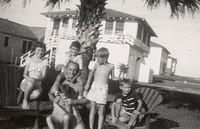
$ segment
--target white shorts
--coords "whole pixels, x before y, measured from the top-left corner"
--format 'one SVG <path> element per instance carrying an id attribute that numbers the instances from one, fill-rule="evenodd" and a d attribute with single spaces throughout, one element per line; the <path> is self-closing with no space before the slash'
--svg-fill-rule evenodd
<path id="1" fill-rule="evenodd" d="M 87 95 L 87 99 L 91 101 L 94 101 L 99 104 L 105 104 L 107 103 L 108 89 L 108 84 L 99 84 L 95 82 L 94 81 Z"/>

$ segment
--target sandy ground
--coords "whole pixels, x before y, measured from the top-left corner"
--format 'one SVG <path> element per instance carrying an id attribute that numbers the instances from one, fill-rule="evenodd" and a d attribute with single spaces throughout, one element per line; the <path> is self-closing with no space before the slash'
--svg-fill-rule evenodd
<path id="1" fill-rule="evenodd" d="M 159 114 L 154 120 L 151 125 L 151 129 L 200 129 L 200 96 L 182 93 L 176 92 L 163 91 L 164 100 L 162 104 L 158 106 L 155 110 L 155 112 Z"/>
<path id="2" fill-rule="evenodd" d="M 150 129 L 200 129 L 200 96 L 196 95 L 171 91 L 163 90 L 161 90 L 161 93 L 164 97 L 163 103 L 157 107 L 154 111 L 156 112 L 156 114 L 151 121 L 151 125 Z M 33 125 L 33 119 L 29 118 L 23 118 L 23 121 L 18 119 L 19 120 L 9 120 L 11 121 L 0 120 L 0 129 L 15 129 L 20 128 L 25 125 L 25 129 L 31 125 L 32 123 Z M 44 123 L 42 124 L 45 124 L 45 120 Z"/>

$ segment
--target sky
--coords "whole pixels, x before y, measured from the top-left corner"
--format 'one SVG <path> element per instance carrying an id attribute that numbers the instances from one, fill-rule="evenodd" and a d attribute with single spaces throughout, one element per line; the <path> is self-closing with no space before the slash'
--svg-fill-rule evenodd
<path id="1" fill-rule="evenodd" d="M 169 6 L 162 5 L 155 9 L 151 10 L 145 7 L 144 0 L 108 0 L 106 7 L 127 13 L 144 18 L 145 18 L 150 25 L 159 37 L 155 38 L 152 38 L 152 40 L 166 47 L 170 51 L 172 56 L 178 59 L 178 61 L 176 70 L 176 74 L 179 75 L 194 77 L 200 78 L 200 18 L 200 13 L 195 15 L 194 17 L 187 15 L 184 17 L 174 18 L 170 18 L 170 11 Z M 1 17 L 23 24 L 30 26 L 41 26 L 46 27 L 46 17 L 40 14 L 41 12 L 45 12 L 51 9 L 47 8 L 44 8 L 45 2 L 44 0 L 32 0 L 30 4 L 29 4 L 24 8 L 21 0 L 14 0 L 12 3 L 3 7 L 0 7 L 0 17 Z M 67 3 L 60 8 L 62 9 L 69 8 L 75 8 L 78 3 L 78 0 L 74 0 Z"/>

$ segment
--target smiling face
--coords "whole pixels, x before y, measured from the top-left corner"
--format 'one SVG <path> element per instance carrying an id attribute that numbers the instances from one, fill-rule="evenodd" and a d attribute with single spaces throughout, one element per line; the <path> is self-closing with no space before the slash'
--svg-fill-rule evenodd
<path id="1" fill-rule="evenodd" d="M 79 51 L 79 48 L 73 47 L 73 45 L 70 49 L 71 55 L 74 56 L 78 55 Z"/>
<path id="2" fill-rule="evenodd" d="M 74 78 L 77 74 L 79 70 L 78 64 L 70 62 L 69 63 L 66 67 L 64 71 L 64 72 L 66 76 L 69 80 Z"/>
<path id="3" fill-rule="evenodd" d="M 45 51 L 44 48 L 38 47 L 36 47 L 35 52 L 35 56 L 39 58 L 40 58 L 44 55 Z"/>
<path id="4" fill-rule="evenodd" d="M 120 86 L 121 91 L 122 89 L 122 94 L 125 95 L 129 94 L 131 91 L 131 85 L 127 83 L 122 83 Z"/>

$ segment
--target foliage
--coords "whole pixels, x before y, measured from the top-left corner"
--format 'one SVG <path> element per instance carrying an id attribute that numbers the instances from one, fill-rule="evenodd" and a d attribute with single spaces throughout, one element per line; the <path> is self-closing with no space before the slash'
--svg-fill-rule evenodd
<path id="1" fill-rule="evenodd" d="M 180 15 L 184 16 L 186 13 L 186 12 L 192 15 L 199 12 L 200 8 L 199 9 L 200 4 L 200 0 L 144 0 L 144 1 L 148 8 L 154 9 L 155 8 L 159 7 L 161 5 L 169 5 L 171 12 L 171 16 L 175 16 L 179 17 Z M 101 6 L 102 6 L 106 3 L 103 2 L 107 0 L 80 0 L 81 4 L 80 6 L 82 10 L 83 9 L 87 12 L 91 11 L 90 8 Z M 59 5 L 58 6 L 64 2 L 69 1 L 71 0 L 46 0 L 46 6 L 50 7 L 54 7 L 55 5 Z M 10 2 L 14 0 L 0 0 L 0 4 L 10 3 Z M 23 4 L 26 5 L 27 2 L 31 3 L 29 2 L 32 0 L 23 0 Z M 89 10 L 87 10 L 84 9 L 89 9 Z M 127 2 L 124 0 L 123 0 L 123 1 Z"/>
<path id="2" fill-rule="evenodd" d="M 147 6 L 147 7 L 152 9 L 158 7 L 162 4 L 167 5 L 169 5 L 171 10 L 171 15 L 172 17 L 175 16 L 179 17 L 180 15 L 184 16 L 186 13 L 187 12 L 192 15 L 193 15 L 198 12 L 200 8 L 199 9 L 200 4 L 200 0 L 146 0 L 145 3 Z"/>
<path id="3" fill-rule="evenodd" d="M 128 70 L 128 66 L 124 64 L 119 64 L 118 68 L 120 69 L 119 76 L 120 79 L 126 78 L 127 76 Z"/>
<path id="4" fill-rule="evenodd" d="M 98 40 L 100 33 L 99 28 L 101 25 L 101 19 L 104 15 L 104 13 L 103 11 L 105 10 L 106 0 L 80 0 L 81 4 L 79 5 L 78 6 L 79 11 L 78 28 L 78 36 L 79 38 L 82 42 L 84 46 L 84 47 L 88 47 L 93 46 L 91 47 L 95 48 L 96 44 L 97 43 L 99 39 Z"/>

